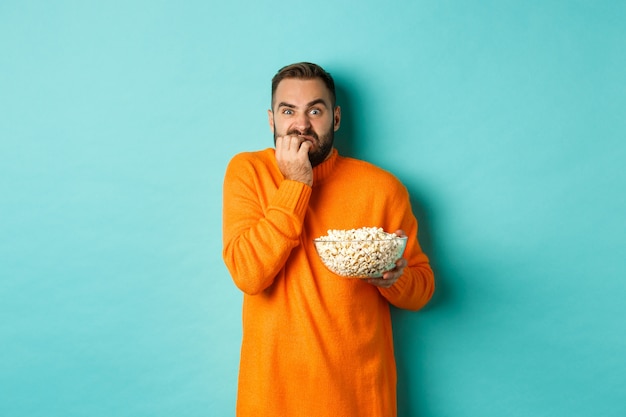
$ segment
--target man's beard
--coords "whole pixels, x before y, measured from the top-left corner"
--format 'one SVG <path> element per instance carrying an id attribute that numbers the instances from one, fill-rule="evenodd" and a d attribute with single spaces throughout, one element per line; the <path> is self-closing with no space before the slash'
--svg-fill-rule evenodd
<path id="1" fill-rule="evenodd" d="M 306 131 L 291 130 L 287 132 L 287 135 L 301 136 L 309 136 L 314 138 L 318 149 L 309 152 L 309 160 L 312 167 L 315 167 L 324 161 L 328 156 L 333 148 L 334 140 L 334 131 L 331 127 L 327 133 L 323 135 L 321 141 L 316 132 L 311 129 L 307 129 Z M 274 143 L 276 143 L 277 136 L 283 136 L 278 134 L 274 131 Z"/>

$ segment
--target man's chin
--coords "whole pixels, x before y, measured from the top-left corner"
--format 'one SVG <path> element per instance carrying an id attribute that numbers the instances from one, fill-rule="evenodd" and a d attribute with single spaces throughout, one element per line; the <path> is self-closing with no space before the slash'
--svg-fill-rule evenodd
<path id="1" fill-rule="evenodd" d="M 327 151 L 328 152 L 322 153 L 318 151 L 312 152 L 314 153 L 309 152 L 309 160 L 313 168 L 323 162 L 327 159 L 331 152 L 332 148 Z"/>

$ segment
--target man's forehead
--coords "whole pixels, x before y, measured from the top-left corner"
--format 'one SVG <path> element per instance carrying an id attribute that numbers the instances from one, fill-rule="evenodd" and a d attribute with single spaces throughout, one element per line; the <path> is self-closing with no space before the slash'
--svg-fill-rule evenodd
<path id="1" fill-rule="evenodd" d="M 295 105 L 302 105 L 314 101 L 322 100 L 327 106 L 330 106 L 330 93 L 323 81 L 318 78 L 310 79 L 286 78 L 279 83 L 274 94 L 274 103 L 286 102 Z"/>

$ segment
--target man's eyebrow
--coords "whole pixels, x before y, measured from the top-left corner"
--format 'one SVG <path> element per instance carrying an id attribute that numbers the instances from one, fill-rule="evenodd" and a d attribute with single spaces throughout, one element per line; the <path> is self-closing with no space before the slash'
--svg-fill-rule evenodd
<path id="1" fill-rule="evenodd" d="M 326 103 L 323 99 L 319 98 L 317 99 L 312 101 L 307 104 L 307 107 L 311 107 L 315 105 L 320 104 L 325 105 L 323 106 L 328 107 Z"/>
<path id="2" fill-rule="evenodd" d="M 319 98 L 307 103 L 306 107 L 311 107 L 315 105 L 320 104 L 325 105 L 323 106 L 328 107 L 326 103 L 322 98 Z M 285 102 L 280 102 L 276 108 L 285 107 L 294 109 L 298 107 L 297 106 L 293 104 Z"/>

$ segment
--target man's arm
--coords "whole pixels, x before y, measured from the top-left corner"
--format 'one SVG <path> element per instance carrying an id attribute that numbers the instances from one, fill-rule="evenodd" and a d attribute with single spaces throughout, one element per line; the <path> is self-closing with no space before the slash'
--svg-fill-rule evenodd
<path id="1" fill-rule="evenodd" d="M 243 291 L 250 294 L 256 294 L 269 287 L 280 270 L 284 265 L 292 249 L 298 245 L 311 190 L 307 174 L 312 184 L 312 169 L 308 160 L 307 152 L 308 146 L 299 147 L 295 145 L 298 140 L 278 138 L 276 152 L 277 165 L 282 175 L 270 180 L 270 171 L 257 169 L 249 159 L 240 155 L 236 157 L 230 162 L 225 175 L 223 193 L 223 257 L 236 285 Z M 291 142 L 291 150 L 283 146 Z M 297 174 L 292 174 L 288 169 L 294 170 Z"/>
<path id="2" fill-rule="evenodd" d="M 400 229 L 395 232 L 403 235 L 405 230 L 409 239 L 402 259 L 397 262 L 395 269 L 384 274 L 374 285 L 378 286 L 380 292 L 389 302 L 397 307 L 410 310 L 417 310 L 423 307 L 431 298 L 435 289 L 434 275 L 427 256 L 423 253 L 417 238 L 418 224 L 412 210 L 408 192 L 404 186 L 398 186 L 391 198 L 389 206 L 391 210 L 387 215 L 393 224 L 400 224 Z M 388 285 L 389 281 L 393 284 Z"/>
<path id="3" fill-rule="evenodd" d="M 422 253 L 417 262 L 404 268 L 402 274 L 393 285 L 387 288 L 379 287 L 380 293 L 392 304 L 399 308 L 411 310 L 418 310 L 424 306 L 431 298 L 434 292 L 435 287 L 434 280 L 434 275 L 432 270 L 425 255 Z"/>

